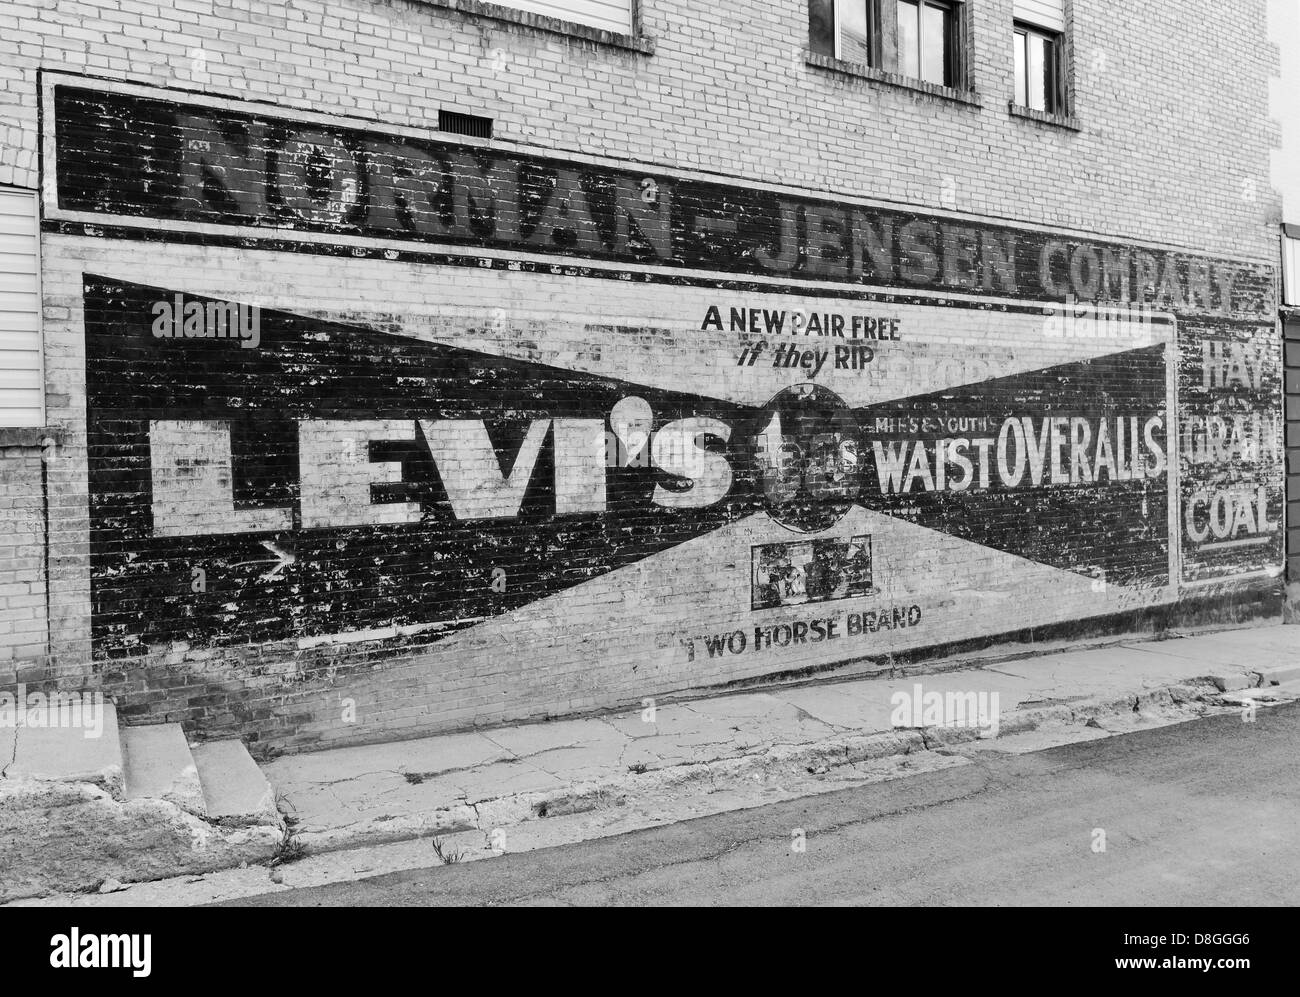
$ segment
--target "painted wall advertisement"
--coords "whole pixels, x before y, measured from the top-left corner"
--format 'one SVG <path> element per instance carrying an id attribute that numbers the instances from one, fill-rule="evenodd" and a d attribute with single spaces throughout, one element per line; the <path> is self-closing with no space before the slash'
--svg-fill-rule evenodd
<path id="1" fill-rule="evenodd" d="M 137 248 L 88 256 L 82 276 L 94 654 L 122 658 L 180 641 L 199 647 L 354 639 L 459 641 L 519 649 L 583 636 L 617 657 L 656 647 L 673 666 L 763 672 L 784 656 L 828 662 L 1164 603 L 1199 585 L 1272 574 L 1281 563 L 1280 364 L 1266 318 L 1268 273 L 1244 264 L 943 219 L 586 163 L 568 165 L 284 116 L 262 109 L 64 78 L 48 81 L 47 148 L 57 168 L 48 230 Z M 264 266 L 211 265 L 213 246 L 260 253 Z M 124 116 L 132 121 L 130 151 L 111 138 Z"/>

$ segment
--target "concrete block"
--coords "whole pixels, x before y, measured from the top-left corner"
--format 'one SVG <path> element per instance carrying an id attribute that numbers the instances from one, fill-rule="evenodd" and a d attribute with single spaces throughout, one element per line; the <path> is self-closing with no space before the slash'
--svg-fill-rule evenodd
<path id="1" fill-rule="evenodd" d="M 1252 673 L 1232 673 L 1234 674 L 1212 675 L 1210 678 L 1218 689 L 1223 692 L 1229 692 L 1251 688 L 1257 685 L 1257 676 Z"/>
<path id="2" fill-rule="evenodd" d="M 1252 702 L 1283 702 L 1292 700 L 1300 697 L 1300 681 L 1291 681 L 1284 683 L 1227 693 L 1220 697 L 1221 701 L 1230 705 L 1246 705 Z"/>
<path id="3" fill-rule="evenodd" d="M 123 773 L 121 746 L 114 707 L 109 703 L 101 703 L 95 726 L 58 726 L 59 718 L 47 709 L 42 719 L 45 726 L 26 724 L 14 730 L 16 745 L 12 762 L 6 770 L 6 777 L 42 781 L 92 784 L 120 799 L 122 795 Z"/>
<path id="4" fill-rule="evenodd" d="M 123 728 L 120 733 L 123 757 L 125 800 L 162 799 L 173 803 L 185 811 L 202 817 L 207 813 L 197 767 L 180 724 L 159 724 Z"/>
<path id="5" fill-rule="evenodd" d="M 1258 669 L 1263 685 L 1277 685 L 1300 680 L 1300 660 L 1294 664 L 1274 666 Z M 1300 631 L 1296 631 L 1299 640 L 1300 638 Z"/>
<path id="6" fill-rule="evenodd" d="M 87 783 L 0 779 L 0 840 L 5 842 L 4 862 L 0 862 L 0 902 L 58 891 L 85 891 L 109 880 L 132 882 L 264 862 L 274 855 L 282 837 L 281 827 L 269 824 L 236 828 L 217 828 L 165 801 L 157 799 L 122 801 Z"/>
<path id="7" fill-rule="evenodd" d="M 192 746 L 191 753 L 196 764 L 208 819 L 228 824 L 261 824 L 280 821 L 272 787 L 241 741 L 232 739 L 208 742 Z"/>

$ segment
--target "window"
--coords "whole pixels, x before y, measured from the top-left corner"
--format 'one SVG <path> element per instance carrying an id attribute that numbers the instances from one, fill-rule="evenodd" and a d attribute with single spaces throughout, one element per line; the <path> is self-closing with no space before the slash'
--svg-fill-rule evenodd
<path id="1" fill-rule="evenodd" d="M 1029 26 L 1017 25 L 1015 29 L 1015 102 L 1019 105 L 1051 114 L 1063 113 L 1059 83 L 1060 75 L 1060 36 L 1044 32 Z"/>
<path id="2" fill-rule="evenodd" d="M 878 67 L 880 63 L 879 42 L 879 4 L 873 0 L 809 0 L 810 49 L 815 53 L 846 61 Z"/>
<path id="3" fill-rule="evenodd" d="M 0 428 L 39 427 L 44 425 L 44 402 L 38 254 L 37 203 L 35 192 L 0 187 Z"/>
<path id="4" fill-rule="evenodd" d="M 1068 114 L 1065 80 L 1065 31 L 1064 0 L 1014 0 L 1013 46 L 1014 74 L 1014 105 L 1054 115 Z"/>
<path id="5" fill-rule="evenodd" d="M 1283 224 L 1282 241 L 1283 278 L 1282 305 L 1292 308 L 1300 307 L 1300 225 Z M 1296 386 L 1300 394 L 1300 383 Z"/>
<path id="6" fill-rule="evenodd" d="M 897 0 L 898 73 L 941 86 L 951 87 L 955 85 L 956 21 L 955 12 L 951 4 L 934 0 Z"/>
<path id="7" fill-rule="evenodd" d="M 809 48 L 813 54 L 870 67 L 884 72 L 949 88 L 965 88 L 963 70 L 962 17 L 965 9 L 962 0 L 809 0 Z"/>
<path id="8" fill-rule="evenodd" d="M 633 0 L 486 0 L 505 7 L 622 34 L 633 33 Z"/>

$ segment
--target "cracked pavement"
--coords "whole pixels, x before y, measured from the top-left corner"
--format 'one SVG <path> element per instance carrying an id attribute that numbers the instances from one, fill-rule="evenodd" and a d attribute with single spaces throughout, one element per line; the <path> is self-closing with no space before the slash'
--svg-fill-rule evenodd
<path id="1" fill-rule="evenodd" d="M 857 740 L 896 735 L 898 753 L 941 747 L 950 739 L 947 731 L 893 729 L 891 695 L 921 685 L 926 692 L 997 692 L 1004 720 L 1033 710 L 1071 714 L 1071 705 L 1108 701 L 1110 712 L 1101 719 L 1074 718 L 1079 739 L 1150 725 L 1150 711 L 1137 697 L 1218 674 L 1259 679 L 1255 669 L 1295 663 L 1294 630 L 1274 626 L 1152 641 L 1117 640 L 1103 647 L 1032 656 L 930 674 L 893 674 L 846 681 L 799 685 L 657 705 L 649 721 L 640 710 L 283 756 L 262 765 L 288 813 L 296 817 L 300 839 L 314 852 L 472 830 L 488 838 L 494 829 L 548 816 L 622 805 L 639 795 L 667 792 L 678 781 L 715 794 L 784 760 L 820 775 L 853 760 Z M 815 758 L 821 747 L 829 761 Z"/>
<path id="2" fill-rule="evenodd" d="M 912 905 L 1234 906 L 1295 905 L 1300 898 L 1300 829 L 1294 819 L 1300 786 L 1291 775 L 1300 733 L 1300 703 L 1260 713 L 1256 723 L 1225 715 L 1026 754 L 987 749 L 964 767 L 717 815 L 636 832 L 452 867 L 411 868 L 357 880 L 281 891 L 230 901 L 239 906 L 402 906 Z M 804 850 L 792 849 L 793 830 L 803 831 Z M 1096 848 L 1098 828 L 1105 833 L 1103 848 Z"/>

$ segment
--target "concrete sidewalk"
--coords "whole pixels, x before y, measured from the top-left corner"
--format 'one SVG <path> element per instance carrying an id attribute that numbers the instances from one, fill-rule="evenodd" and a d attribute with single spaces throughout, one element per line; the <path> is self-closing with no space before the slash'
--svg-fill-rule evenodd
<path id="1" fill-rule="evenodd" d="M 657 706 L 632 712 L 285 756 L 263 766 L 309 853 L 430 835 L 451 836 L 472 857 L 619 830 L 640 810 L 649 824 L 682 818 L 684 800 L 706 798 L 684 810 L 686 817 L 890 776 L 930 748 L 949 753 L 958 746 L 1018 750 L 1186 719 L 1220 708 L 1242 708 L 1231 692 L 1300 679 L 1300 628 L 1277 625 L 1154 640 L 1118 640 L 1106 646 L 1026 657 L 955 670 L 786 687 Z M 897 728 L 891 721 L 895 692 L 914 693 L 918 684 L 924 692 L 998 694 L 1001 737 L 992 743 L 972 727 Z"/>
<path id="2" fill-rule="evenodd" d="M 65 894 L 14 903 L 20 906 L 180 906 L 245 897 L 560 845 L 891 780 L 912 774 L 980 763 L 985 751 L 1022 752 L 1189 720 L 1300 697 L 1300 628 L 1267 625 L 1162 639 L 1117 638 L 1102 645 L 1047 652 L 1040 646 L 1015 657 L 1001 647 L 989 658 L 927 664 L 928 671 L 775 688 L 658 706 L 643 718 L 641 711 L 332 750 L 279 758 L 262 766 L 293 828 L 295 861 L 135 884 L 96 894 Z M 913 693 L 918 683 L 924 692 L 999 695 L 999 736 L 990 739 L 971 726 L 894 727 L 894 692 Z"/>

